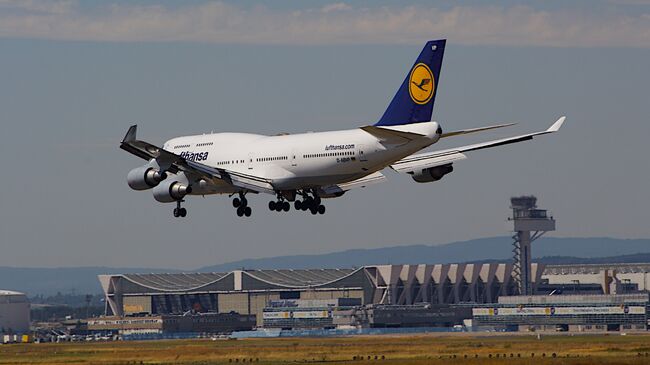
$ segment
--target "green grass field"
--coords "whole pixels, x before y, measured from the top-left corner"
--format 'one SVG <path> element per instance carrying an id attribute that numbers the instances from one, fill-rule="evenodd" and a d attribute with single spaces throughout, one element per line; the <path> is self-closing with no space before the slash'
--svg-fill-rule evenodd
<path id="1" fill-rule="evenodd" d="M 326 363 L 331 364 L 413 364 L 582 364 L 587 365 L 610 364 L 650 364 L 650 335 L 584 335 L 580 336 L 558 335 L 545 335 L 539 340 L 533 335 L 507 335 L 479 336 L 467 334 L 344 337 L 340 338 L 302 338 L 223 340 L 175 340 L 130 342 L 35 344 L 20 344 L 0 346 L 0 364 L 247 364 L 251 363 L 268 364 Z"/>

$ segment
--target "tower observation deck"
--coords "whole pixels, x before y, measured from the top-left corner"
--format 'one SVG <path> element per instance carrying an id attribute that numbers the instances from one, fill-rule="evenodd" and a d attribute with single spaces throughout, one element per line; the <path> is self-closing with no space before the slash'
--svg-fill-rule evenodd
<path id="1" fill-rule="evenodd" d="M 514 257 L 513 278 L 519 295 L 533 295 L 531 275 L 531 263 L 532 259 L 531 248 L 533 242 L 547 232 L 555 230 L 555 221 L 553 217 L 549 217 L 546 210 L 538 209 L 536 204 L 538 199 L 534 196 L 511 197 L 512 216 L 508 218 L 509 225 L 515 233 L 512 237 L 514 241 L 513 246 L 513 259 Z"/>

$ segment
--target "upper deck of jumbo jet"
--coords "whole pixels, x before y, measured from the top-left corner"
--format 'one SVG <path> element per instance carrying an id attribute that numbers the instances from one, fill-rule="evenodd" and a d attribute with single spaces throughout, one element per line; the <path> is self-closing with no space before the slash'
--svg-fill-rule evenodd
<path id="1" fill-rule="evenodd" d="M 175 150 L 215 145 L 223 148 L 235 150 L 246 148 L 250 149 L 248 143 L 255 143 L 255 149 L 265 147 L 275 148 L 279 147 L 307 145 L 313 143 L 331 144 L 344 143 L 361 143 L 374 141 L 374 136 L 360 128 L 341 130 L 317 132 L 283 133 L 272 135 L 267 135 L 247 133 L 235 133 L 229 132 L 184 136 L 171 139 L 165 143 L 163 148 L 172 152 Z M 420 134 L 432 138 L 438 131 L 438 124 L 434 122 L 429 122 L 398 126 L 385 126 L 380 128 Z"/>
<path id="2" fill-rule="evenodd" d="M 230 144 L 234 142 L 241 143 L 254 141 L 268 136 L 259 134 L 245 133 L 223 132 L 225 133 L 213 133 L 176 137 L 169 140 L 164 143 L 163 148 L 173 152 L 173 149 L 194 147 L 198 144 L 207 143 L 213 143 L 223 145 Z"/>
<path id="3" fill-rule="evenodd" d="M 176 137 L 169 140 L 164 143 L 163 148 L 173 152 L 174 149 L 195 147 L 204 143 L 210 143 L 221 146 L 231 146 L 236 149 L 244 144 L 251 142 L 260 143 L 292 143 L 312 139 L 309 137 L 316 137 L 325 141 L 329 138 L 341 138 L 347 135 L 360 132 L 360 129 L 348 129 L 348 130 L 317 132 L 304 132 L 292 134 L 288 133 L 281 133 L 273 135 L 267 135 L 247 133 L 234 133 L 230 132 L 205 134 Z"/>

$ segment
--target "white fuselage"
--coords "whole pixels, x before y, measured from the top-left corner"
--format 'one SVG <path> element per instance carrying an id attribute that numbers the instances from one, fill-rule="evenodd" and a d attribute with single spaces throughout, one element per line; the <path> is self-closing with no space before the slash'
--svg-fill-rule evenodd
<path id="1" fill-rule="evenodd" d="M 277 190 L 292 190 L 331 185 L 355 180 L 380 170 L 399 160 L 433 144 L 439 139 L 438 123 L 434 122 L 419 123 L 381 128 L 420 134 L 424 136 L 408 142 L 399 141 L 382 140 L 361 129 L 270 136 L 242 133 L 219 133 L 178 137 L 165 142 L 163 148 L 173 153 L 209 166 L 261 177 L 269 179 Z M 237 190 L 223 181 L 201 185 L 193 190 L 192 195 L 231 193 Z"/>

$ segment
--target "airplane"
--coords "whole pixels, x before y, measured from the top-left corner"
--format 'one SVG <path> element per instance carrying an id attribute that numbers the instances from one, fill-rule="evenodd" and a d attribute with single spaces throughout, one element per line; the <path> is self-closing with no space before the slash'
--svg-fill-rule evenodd
<path id="1" fill-rule="evenodd" d="M 467 152 L 529 140 L 536 136 L 557 132 L 567 118 L 561 117 L 546 130 L 443 150 L 418 153 L 441 139 L 510 126 L 512 123 L 445 132 L 439 123 L 431 119 L 446 42 L 444 39 L 427 42 L 381 118 L 374 124 L 346 130 L 311 133 L 267 135 L 244 133 L 216 133 L 178 137 L 167 141 L 161 147 L 136 139 L 137 125 L 131 125 L 119 147 L 147 161 L 145 165 L 132 169 L 127 176 L 128 185 L 135 190 L 152 190 L 155 200 L 164 203 L 177 203 L 173 213 L 174 217 L 186 217 L 187 211 L 181 204 L 187 196 L 225 194 L 232 198 L 232 204 L 239 217 L 250 217 L 252 212 L 247 199 L 249 194 L 267 193 L 276 197 L 267 204 L 272 212 L 290 211 L 290 201 L 296 210 L 309 211 L 314 215 L 326 213 L 323 199 L 340 197 L 350 190 L 381 182 L 387 178 L 380 172 L 387 168 L 410 175 L 418 183 L 435 182 L 452 172 L 454 163 L 467 158 Z"/>

